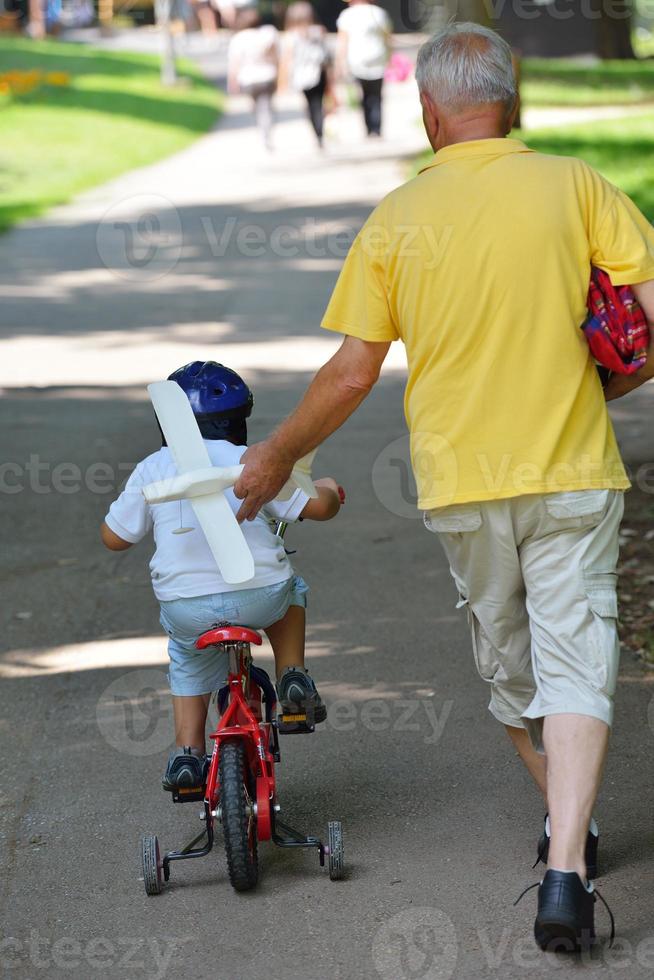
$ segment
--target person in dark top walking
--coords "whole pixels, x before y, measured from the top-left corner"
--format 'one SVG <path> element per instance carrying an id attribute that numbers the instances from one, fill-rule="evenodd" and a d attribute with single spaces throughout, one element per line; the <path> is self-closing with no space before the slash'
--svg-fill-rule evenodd
<path id="1" fill-rule="evenodd" d="M 313 8 L 307 0 L 299 0 L 289 6 L 285 19 L 286 37 L 283 52 L 281 73 L 283 81 L 289 84 L 294 90 L 302 92 L 306 100 L 309 118 L 319 145 L 323 145 L 324 113 L 324 99 L 330 85 L 330 64 L 331 58 L 326 38 L 326 29 L 316 22 Z"/>

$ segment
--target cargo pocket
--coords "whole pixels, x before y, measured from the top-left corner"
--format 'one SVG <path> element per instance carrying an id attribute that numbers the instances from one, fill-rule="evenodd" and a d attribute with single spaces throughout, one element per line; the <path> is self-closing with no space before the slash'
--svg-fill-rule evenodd
<path id="1" fill-rule="evenodd" d="M 481 623 L 468 603 L 468 613 L 472 636 L 473 654 L 479 675 L 487 683 L 492 683 L 500 667 L 498 655 L 490 639 L 485 632 Z"/>
<path id="2" fill-rule="evenodd" d="M 433 533 L 467 533 L 476 531 L 481 528 L 483 521 L 481 510 L 478 504 L 467 504 L 463 505 L 456 505 L 424 512 L 423 519 L 426 528 Z"/>
<path id="3" fill-rule="evenodd" d="M 458 576 L 454 575 L 459 595 L 459 599 L 456 609 L 465 609 L 471 634 L 474 661 L 480 676 L 485 682 L 492 682 L 500 666 L 496 650 L 484 630 L 482 625 L 472 609 L 462 583 Z"/>
<path id="4" fill-rule="evenodd" d="M 610 490 L 585 490 L 583 491 L 568 491 L 545 495 L 543 499 L 548 514 L 562 530 L 597 526 L 606 512 Z"/>
<path id="5" fill-rule="evenodd" d="M 613 694 L 618 666 L 619 648 L 617 630 L 619 614 L 617 591 L 617 572 L 602 572 L 588 573 L 584 575 L 585 590 L 593 620 L 591 625 L 590 642 L 592 665 L 597 672 L 597 681 L 593 686 L 606 693 Z"/>

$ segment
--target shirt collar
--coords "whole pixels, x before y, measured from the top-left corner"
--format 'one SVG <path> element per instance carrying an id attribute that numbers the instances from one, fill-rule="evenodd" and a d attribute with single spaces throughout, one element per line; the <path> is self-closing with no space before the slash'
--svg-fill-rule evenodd
<path id="1" fill-rule="evenodd" d="M 418 172 L 420 173 L 447 162 L 474 157 L 506 155 L 512 153 L 521 153 L 534 152 L 520 140 L 508 138 L 488 138 L 461 142 L 449 145 L 438 151 L 430 162 Z"/>

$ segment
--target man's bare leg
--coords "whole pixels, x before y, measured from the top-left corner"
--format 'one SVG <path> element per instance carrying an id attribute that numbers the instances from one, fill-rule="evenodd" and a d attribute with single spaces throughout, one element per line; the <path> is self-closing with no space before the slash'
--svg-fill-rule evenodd
<path id="1" fill-rule="evenodd" d="M 286 667 L 304 667 L 305 647 L 305 621 L 306 615 L 304 607 L 291 605 L 283 618 L 265 629 L 266 634 L 271 644 L 275 658 L 276 675 L 278 680 Z"/>
<path id="2" fill-rule="evenodd" d="M 506 725 L 506 730 L 523 762 L 540 790 L 547 804 L 547 757 L 535 750 L 525 729 Z"/>
<path id="3" fill-rule="evenodd" d="M 608 747 L 609 729 L 604 722 L 588 716 L 573 714 L 548 715 L 544 720 L 543 737 L 547 761 L 547 795 L 551 832 L 548 866 L 561 871 L 575 871 L 586 881 L 585 845 L 593 809 L 600 786 Z"/>

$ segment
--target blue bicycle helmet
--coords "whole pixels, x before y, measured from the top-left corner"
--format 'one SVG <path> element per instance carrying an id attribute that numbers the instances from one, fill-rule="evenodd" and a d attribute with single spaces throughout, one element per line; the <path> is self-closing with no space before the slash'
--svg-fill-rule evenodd
<path id="1" fill-rule="evenodd" d="M 241 445 L 246 444 L 247 434 L 246 420 L 251 414 L 254 402 L 251 390 L 236 372 L 214 361 L 194 361 L 174 371 L 168 379 L 176 382 L 186 394 L 203 437 L 207 439 L 226 439 Z"/>

